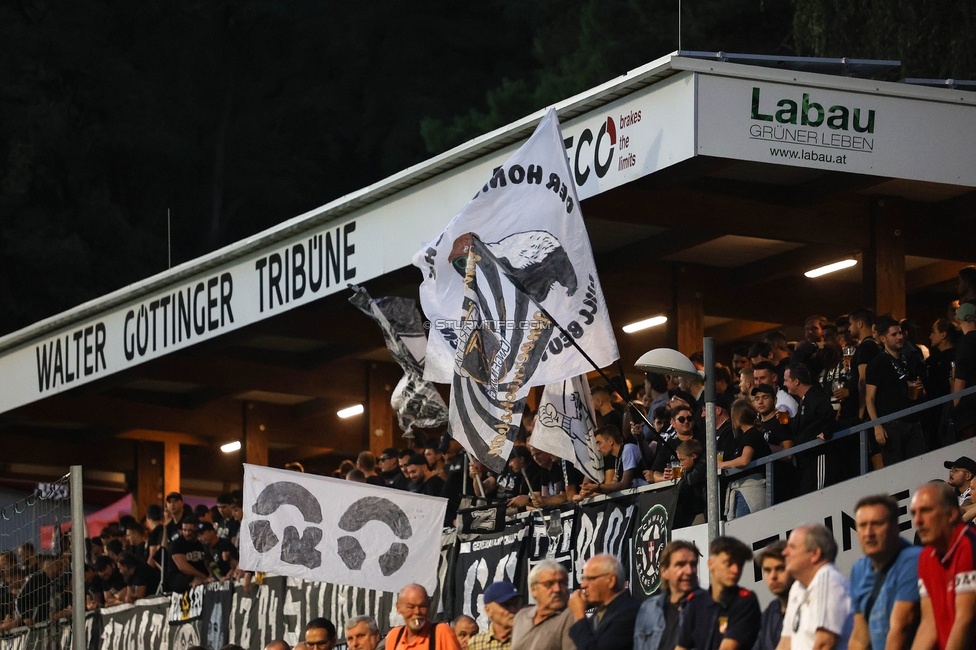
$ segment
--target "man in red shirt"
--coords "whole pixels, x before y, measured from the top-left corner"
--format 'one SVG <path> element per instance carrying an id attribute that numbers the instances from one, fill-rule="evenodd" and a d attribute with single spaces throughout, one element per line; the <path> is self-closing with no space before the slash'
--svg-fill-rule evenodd
<path id="1" fill-rule="evenodd" d="M 911 510 L 917 534 L 925 547 L 919 558 L 918 568 L 921 603 L 921 621 L 912 650 L 929 650 L 937 647 L 943 650 L 969 650 L 976 647 L 976 529 L 962 523 L 957 496 L 952 487 L 945 483 L 929 483 L 919 488 L 912 499 Z"/>

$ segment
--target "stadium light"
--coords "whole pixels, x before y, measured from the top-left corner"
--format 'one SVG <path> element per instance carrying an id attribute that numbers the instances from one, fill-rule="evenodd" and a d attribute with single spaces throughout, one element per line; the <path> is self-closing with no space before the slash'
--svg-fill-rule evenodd
<path id="1" fill-rule="evenodd" d="M 225 453 L 231 453 L 240 450 L 242 445 L 240 441 L 233 441 L 225 444 L 220 447 L 221 451 Z"/>
<path id="2" fill-rule="evenodd" d="M 848 259 L 837 262 L 805 272 L 804 275 L 809 278 L 814 278 L 845 269 L 855 266 L 857 263 L 856 259 Z"/>
<path id="3" fill-rule="evenodd" d="M 643 320 L 626 325 L 622 328 L 625 333 L 632 333 L 653 327 L 661 325 L 667 322 L 667 317 L 663 316 L 658 316 Z"/>
<path id="4" fill-rule="evenodd" d="M 337 413 L 338 417 L 343 419 L 351 417 L 362 414 L 364 411 L 364 407 L 361 403 L 353 406 L 339 410 Z"/>

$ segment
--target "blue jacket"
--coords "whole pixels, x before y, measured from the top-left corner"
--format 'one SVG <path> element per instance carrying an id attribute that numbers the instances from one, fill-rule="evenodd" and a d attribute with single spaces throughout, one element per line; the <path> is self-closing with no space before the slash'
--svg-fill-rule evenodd
<path id="1" fill-rule="evenodd" d="M 669 598 L 669 594 L 665 589 L 642 603 L 637 615 L 634 631 L 634 650 L 657 650 L 666 625 L 664 608 Z"/>

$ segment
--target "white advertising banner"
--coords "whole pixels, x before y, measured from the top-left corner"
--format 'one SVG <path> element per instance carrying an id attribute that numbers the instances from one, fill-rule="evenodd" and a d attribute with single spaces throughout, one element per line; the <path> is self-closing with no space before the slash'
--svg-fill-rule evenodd
<path id="1" fill-rule="evenodd" d="M 430 594 L 435 592 L 443 524 L 447 500 L 383 487 L 246 464 L 244 468 L 244 515 L 239 538 L 241 568 L 337 584 L 394 592 L 411 583 L 422 584 Z"/>
<path id="2" fill-rule="evenodd" d="M 826 89 L 703 74 L 699 76 L 698 105 L 698 154 L 777 164 L 969 186 L 976 186 L 976 167 L 973 163 L 976 146 L 976 106 Z"/>
<path id="3" fill-rule="evenodd" d="M 914 539 L 914 530 L 909 512 L 911 498 L 918 486 L 934 479 L 947 479 L 949 471 L 944 467 L 944 462 L 953 461 L 962 456 L 976 457 L 976 439 L 970 439 L 843 483 L 800 497 L 725 524 L 725 534 L 740 539 L 749 545 L 755 552 L 780 539 L 785 540 L 790 532 L 799 525 L 821 523 L 833 532 L 838 545 L 837 567 L 847 577 L 855 561 L 863 556 L 856 534 L 854 516 L 854 506 L 861 497 L 874 494 L 889 494 L 898 501 L 900 508 L 899 522 L 903 537 L 910 542 Z M 772 598 L 757 571 L 746 566 L 740 581 L 741 585 L 756 592 L 762 602 L 766 603 Z"/>

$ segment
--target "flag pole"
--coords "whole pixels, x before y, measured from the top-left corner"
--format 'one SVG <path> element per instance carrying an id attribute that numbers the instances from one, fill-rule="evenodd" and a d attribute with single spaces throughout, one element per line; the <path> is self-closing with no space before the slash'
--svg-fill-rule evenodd
<path id="1" fill-rule="evenodd" d="M 553 317 L 544 307 L 531 296 L 519 280 L 511 275 L 481 240 L 472 234 L 472 239 L 477 240 L 481 250 L 496 266 L 514 286 L 518 290 L 525 294 L 537 307 L 542 313 L 584 358 L 599 374 L 607 384 L 609 389 L 616 393 L 629 407 L 633 407 L 647 426 L 653 428 L 651 423 L 643 412 L 635 406 L 628 396 L 622 395 L 614 386 L 609 377 L 581 347 L 576 341 Z"/>

